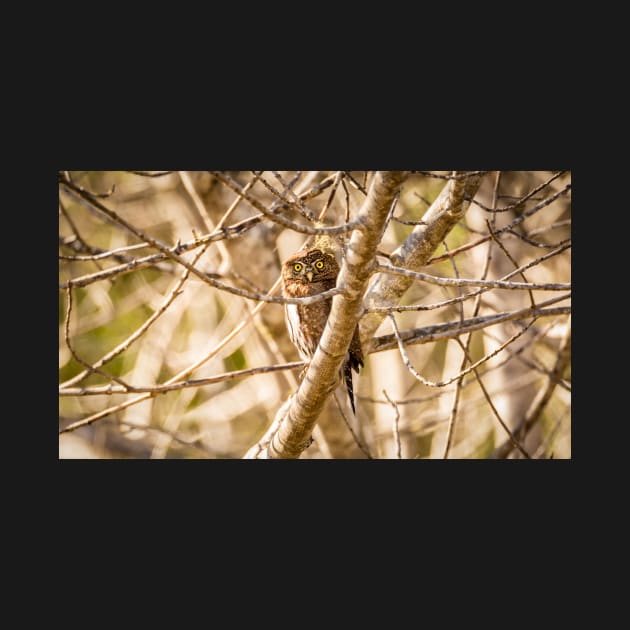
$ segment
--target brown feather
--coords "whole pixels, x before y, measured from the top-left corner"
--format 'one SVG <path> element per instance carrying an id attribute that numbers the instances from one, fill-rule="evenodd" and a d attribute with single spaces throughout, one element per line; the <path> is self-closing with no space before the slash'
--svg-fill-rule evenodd
<path id="1" fill-rule="evenodd" d="M 282 268 L 283 292 L 284 297 L 307 297 L 334 288 L 339 271 L 339 266 L 334 256 L 317 248 L 297 252 L 284 261 Z M 311 359 L 316 350 L 331 309 L 332 297 L 309 305 L 286 305 L 285 309 L 289 334 L 301 357 L 306 361 Z M 358 373 L 363 364 L 358 325 L 353 334 L 347 357 L 342 366 L 340 376 L 345 382 L 353 412 L 355 411 L 352 377 L 352 369 Z M 320 268 L 316 265 L 321 262 Z"/>

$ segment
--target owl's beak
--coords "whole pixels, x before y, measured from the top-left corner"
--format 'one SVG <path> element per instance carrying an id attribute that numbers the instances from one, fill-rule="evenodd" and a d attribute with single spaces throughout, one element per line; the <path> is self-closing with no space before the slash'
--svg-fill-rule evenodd
<path id="1" fill-rule="evenodd" d="M 313 276 L 313 271 L 307 271 L 306 274 L 307 277 L 309 282 L 312 282 Z"/>

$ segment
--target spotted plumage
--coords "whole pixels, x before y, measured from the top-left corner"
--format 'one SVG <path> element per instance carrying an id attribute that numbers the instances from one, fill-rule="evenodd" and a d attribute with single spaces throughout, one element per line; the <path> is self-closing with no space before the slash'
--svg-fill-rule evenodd
<path id="1" fill-rule="evenodd" d="M 283 293 L 284 297 L 308 297 L 335 287 L 339 267 L 334 256 L 316 248 L 306 251 L 299 251 L 284 262 L 282 267 Z M 290 338 L 303 360 L 310 361 L 315 353 L 332 305 L 332 297 L 309 304 L 285 305 L 286 321 Z M 358 373 L 363 364 L 363 358 L 357 326 L 354 332 L 346 359 L 342 365 L 342 373 L 354 413 L 355 408 L 352 379 L 352 368 Z"/>

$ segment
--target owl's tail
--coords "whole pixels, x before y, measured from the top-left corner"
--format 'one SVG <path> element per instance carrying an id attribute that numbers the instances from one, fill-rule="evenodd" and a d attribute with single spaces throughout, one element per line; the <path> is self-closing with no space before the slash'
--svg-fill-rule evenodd
<path id="1" fill-rule="evenodd" d="M 356 415 L 353 389 L 352 370 L 353 368 L 358 374 L 359 368 L 363 366 L 363 362 L 357 357 L 351 353 L 343 365 L 343 373 L 346 386 L 348 392 L 349 398 L 353 413 Z"/>

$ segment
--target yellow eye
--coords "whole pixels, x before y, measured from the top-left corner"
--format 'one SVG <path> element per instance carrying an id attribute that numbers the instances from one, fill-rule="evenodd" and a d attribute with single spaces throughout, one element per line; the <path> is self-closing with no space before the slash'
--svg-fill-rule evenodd
<path id="1" fill-rule="evenodd" d="M 294 271 L 298 272 L 302 270 L 302 264 L 300 263 L 295 263 L 293 266 Z"/>
<path id="2" fill-rule="evenodd" d="M 323 261 L 320 260 L 315 263 L 315 267 L 320 270 L 323 269 L 324 265 Z"/>

